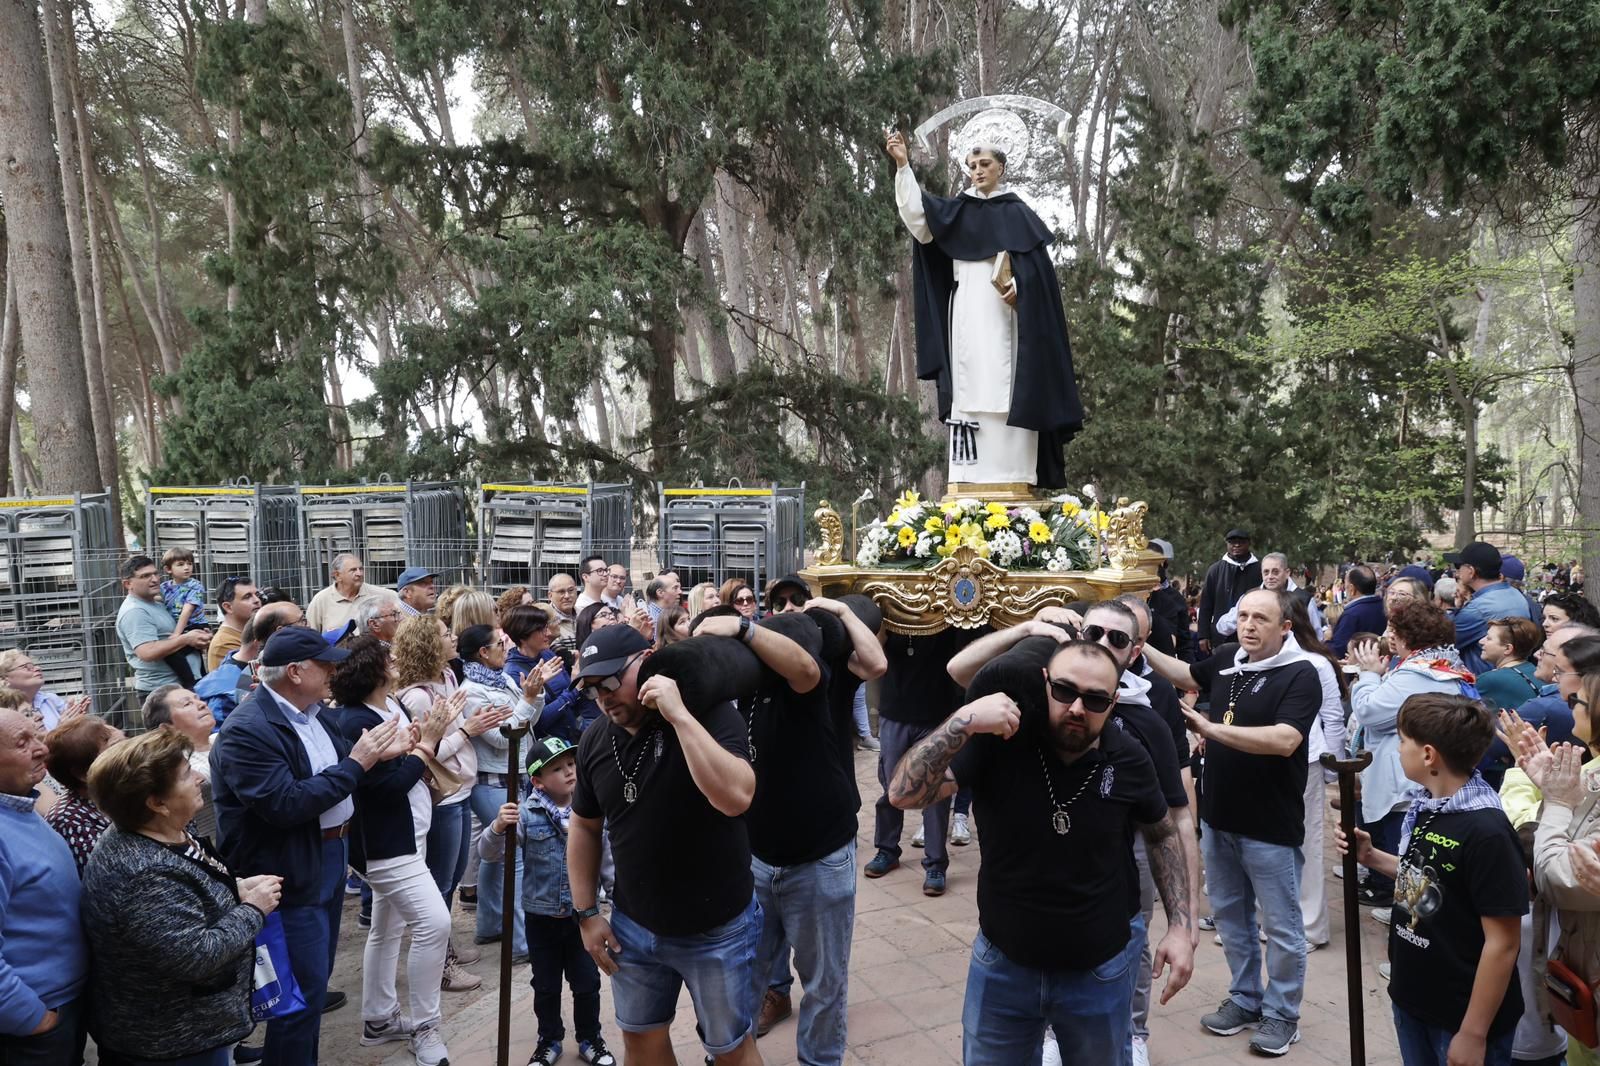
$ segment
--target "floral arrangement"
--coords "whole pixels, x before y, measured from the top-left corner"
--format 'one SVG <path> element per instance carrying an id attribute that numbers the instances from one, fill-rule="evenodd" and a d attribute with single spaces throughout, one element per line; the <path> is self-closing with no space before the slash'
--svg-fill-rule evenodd
<path id="1" fill-rule="evenodd" d="M 1044 513 L 1030 506 L 1015 506 L 966 498 L 936 503 L 923 501 L 915 491 L 902 492 L 888 518 L 874 521 L 861 535 L 856 564 L 863 567 L 926 567 L 952 555 L 963 545 L 1001 568 L 1046 570 L 1054 572 L 1089 569 L 1104 558 L 1104 535 L 1111 519 L 1100 507 L 1091 485 L 1082 490 L 1091 502 L 1086 506 L 1078 496 L 1067 494 L 1053 497 Z"/>

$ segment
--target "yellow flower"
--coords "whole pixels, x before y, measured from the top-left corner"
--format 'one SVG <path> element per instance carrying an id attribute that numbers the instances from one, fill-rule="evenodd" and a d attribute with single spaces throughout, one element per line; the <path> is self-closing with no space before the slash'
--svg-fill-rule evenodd
<path id="1" fill-rule="evenodd" d="M 886 525 L 893 526 L 899 524 L 902 519 L 902 515 L 900 509 L 896 507 L 889 515 L 886 521 Z"/>
<path id="2" fill-rule="evenodd" d="M 936 553 L 941 557 L 949 557 L 956 551 L 959 545 L 956 540 L 947 538 L 944 542 L 938 545 L 935 549 Z"/>
<path id="3" fill-rule="evenodd" d="M 986 519 L 984 524 L 987 529 L 992 530 L 997 530 L 1007 528 L 1010 523 L 1010 518 L 1004 513 L 993 513 L 991 512 Z"/>
<path id="4" fill-rule="evenodd" d="M 1071 500 L 1067 500 L 1062 503 L 1061 508 L 1063 515 L 1070 517 L 1074 517 L 1078 515 L 1082 509 L 1080 505 Z"/>
<path id="5" fill-rule="evenodd" d="M 1028 531 L 1028 536 L 1034 543 L 1041 544 L 1048 543 L 1051 539 L 1051 533 L 1049 528 L 1043 521 L 1035 521 L 1030 524 Z"/>
<path id="6" fill-rule="evenodd" d="M 1109 514 L 1102 512 L 1095 513 L 1095 521 L 1097 529 L 1103 532 L 1109 527 Z"/>
<path id="7" fill-rule="evenodd" d="M 941 503 L 940 508 L 941 512 L 948 518 L 953 517 L 959 514 L 961 509 L 959 505 L 953 501 L 946 501 Z"/>
<path id="8" fill-rule="evenodd" d="M 919 494 L 914 490 L 907 490 L 900 495 L 896 502 L 897 509 L 904 510 L 909 510 L 915 507 L 921 502 Z"/>
<path id="9" fill-rule="evenodd" d="M 991 502 L 985 505 L 984 510 L 991 515 L 1005 515 L 1007 510 L 1004 504 L 996 502 Z"/>
<path id="10" fill-rule="evenodd" d="M 902 526 L 899 531 L 897 537 L 898 543 L 901 548 L 909 548 L 915 545 L 917 538 L 916 532 L 910 526 Z"/>
<path id="11" fill-rule="evenodd" d="M 924 532 L 932 534 L 944 532 L 945 527 L 945 523 L 939 516 L 935 515 L 928 518 L 924 523 L 923 528 Z"/>

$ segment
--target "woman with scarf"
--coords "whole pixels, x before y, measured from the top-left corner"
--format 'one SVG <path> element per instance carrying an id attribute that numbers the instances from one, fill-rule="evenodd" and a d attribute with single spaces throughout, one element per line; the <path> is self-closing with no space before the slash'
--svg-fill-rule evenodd
<path id="1" fill-rule="evenodd" d="M 1351 689 L 1351 704 L 1363 737 L 1362 746 L 1372 754 L 1372 762 L 1361 774 L 1361 821 L 1377 850 L 1392 853 L 1398 849 L 1402 824 L 1411 801 L 1404 795 L 1411 786 L 1402 770 L 1399 749 L 1398 715 L 1407 698 L 1423 692 L 1478 698 L 1474 676 L 1463 664 L 1456 646 L 1454 625 L 1442 609 L 1429 602 L 1414 600 L 1400 604 L 1391 616 L 1385 636 L 1393 659 L 1384 657 L 1374 640 L 1352 645 L 1349 653 L 1361 671 Z M 1387 924 L 1394 886 L 1392 878 L 1371 869 L 1359 894 L 1362 903 L 1375 907 L 1374 918 Z"/>
<path id="2" fill-rule="evenodd" d="M 471 718 L 484 708 L 510 709 L 509 724 L 527 725 L 538 720 L 543 706 L 544 673 L 536 669 L 527 675 L 520 686 L 505 672 L 507 653 L 501 630 L 487 625 L 471 625 L 457 634 L 457 649 L 465 668 L 461 690 L 466 696 L 465 716 Z M 472 738 L 478 764 L 477 778 L 468 801 L 480 822 L 486 826 L 494 820 L 518 775 L 508 773 L 509 738 L 496 727 Z M 481 863 L 478 882 L 484 889 L 478 896 L 475 941 L 480 944 L 498 942 L 504 934 L 501 887 L 503 876 L 500 863 Z M 521 909 L 512 909 L 513 961 L 525 961 L 527 953 Z M 518 607 L 512 613 L 534 609 Z M 518 882 L 522 877 L 518 860 Z"/>

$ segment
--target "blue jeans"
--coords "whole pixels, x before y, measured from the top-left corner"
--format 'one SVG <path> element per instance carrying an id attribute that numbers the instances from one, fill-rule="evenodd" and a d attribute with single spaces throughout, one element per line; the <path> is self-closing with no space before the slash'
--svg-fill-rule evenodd
<path id="1" fill-rule="evenodd" d="M 315 904 L 279 907 L 293 973 L 307 1004 L 306 1010 L 267 1023 L 263 1062 L 267 1066 L 308 1066 L 317 1062 L 322 1009 L 337 947 L 348 856 L 346 840 L 322 841 L 321 876 Z"/>
<path id="2" fill-rule="evenodd" d="M 0 1035 L 0 1066 L 78 1066 L 82 1063 L 87 1034 L 84 1015 L 87 1002 L 87 992 L 74 1000 L 55 1008 L 58 1015 L 57 1025 L 47 1033 L 34 1036 L 16 1036 Z"/>
<path id="3" fill-rule="evenodd" d="M 476 936 L 482 939 L 500 938 L 505 932 L 505 920 L 502 914 L 504 873 L 502 863 L 492 863 L 480 860 L 476 922 Z M 484 827 L 491 825 L 507 798 L 506 788 L 499 781 L 487 783 L 481 780 L 474 784 L 468 803 Z M 513 955 L 526 955 L 527 949 L 523 911 L 520 905 L 522 897 L 522 862 L 520 845 L 514 852 L 515 874 L 515 898 L 520 904 L 511 909 Z"/>
<path id="4" fill-rule="evenodd" d="M 452 906 L 455 891 L 466 869 L 471 841 L 472 808 L 469 801 L 435 807 L 431 826 L 426 839 L 427 865 L 439 888 L 447 910 Z"/>
<path id="5" fill-rule="evenodd" d="M 863 681 L 856 689 L 853 700 L 853 716 L 855 729 L 857 736 L 865 738 L 871 736 L 869 715 L 866 694 L 866 685 Z"/>
<path id="6" fill-rule="evenodd" d="M 842 1061 L 846 1045 L 846 1016 L 849 964 L 853 932 L 856 888 L 855 840 L 851 840 L 822 859 L 799 865 L 774 867 L 752 857 L 755 894 L 764 915 L 761 948 L 757 958 L 757 1001 L 768 986 L 775 962 L 786 959 L 791 946 L 804 995 L 800 1005 L 797 1036 L 797 1053 L 800 1066 L 836 1066 Z"/>
<path id="7" fill-rule="evenodd" d="M 1448 1048 L 1455 1034 L 1449 1030 L 1427 1024 L 1398 1006 L 1392 1004 L 1398 1045 L 1403 1066 L 1446 1066 L 1448 1059 Z M 1485 1049 L 1484 1066 L 1511 1066 L 1515 1029 L 1510 1029 L 1498 1037 L 1489 1039 Z"/>
<path id="8" fill-rule="evenodd" d="M 1398 853 L 1401 833 L 1406 812 L 1405 810 L 1391 812 L 1374 822 L 1366 823 L 1362 826 L 1371 836 L 1374 848 L 1393 854 Z M 1370 889 L 1380 892 L 1392 892 L 1394 885 L 1393 879 L 1368 868 L 1364 884 Z"/>
<path id="9" fill-rule="evenodd" d="M 620 950 L 615 960 L 620 969 L 610 978 L 617 1026 L 625 1032 L 643 1033 L 665 1028 L 672 1022 L 681 989 L 687 986 L 695 1010 L 698 1035 L 708 1056 L 732 1053 L 755 1029 L 757 979 L 755 961 L 763 927 L 762 910 L 753 895 L 745 910 L 730 921 L 696 936 L 674 937 L 658 936 L 628 918 L 620 909 L 614 909 L 609 922 Z"/>
<path id="10" fill-rule="evenodd" d="M 1048 971 L 1022 966 L 1009 959 L 980 931 L 971 954 L 963 1014 L 963 1066 L 1039 1066 L 1045 1025 L 1052 1025 L 1063 1063 L 1112 1065 L 1124 1062 L 1129 1052 L 1132 989 L 1146 930 L 1141 917 L 1136 916 L 1129 922 L 1129 941 L 1120 952 L 1093 969 Z"/>
<path id="11" fill-rule="evenodd" d="M 1306 966 L 1306 945 L 1298 892 L 1304 856 L 1298 847 L 1271 844 L 1215 829 L 1207 823 L 1201 838 L 1208 890 L 1216 925 L 1231 972 L 1230 996 L 1244 1010 L 1295 1023 L 1299 1020 Z M 1266 936 L 1266 988 L 1262 988 L 1262 953 L 1255 910 L 1259 902 Z"/>
<path id="12" fill-rule="evenodd" d="M 874 844 L 879 851 L 887 852 L 898 861 L 902 853 L 900 842 L 906 813 L 890 803 L 887 795 L 889 779 L 903 756 L 936 727 L 911 725 L 889 719 L 880 719 L 878 774 L 883 793 L 876 802 Z M 921 813 L 925 837 L 922 864 L 925 872 L 946 872 L 949 864 L 947 844 L 951 812 L 950 801 L 942 801 L 925 808 Z"/>

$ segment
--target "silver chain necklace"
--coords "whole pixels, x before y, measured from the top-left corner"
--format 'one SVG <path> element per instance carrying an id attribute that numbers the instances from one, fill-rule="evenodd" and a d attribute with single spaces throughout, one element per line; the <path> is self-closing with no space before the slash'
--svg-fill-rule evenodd
<path id="1" fill-rule="evenodd" d="M 617 744 L 615 731 L 611 732 L 611 742 L 616 763 L 619 773 L 624 778 L 623 797 L 626 804 L 633 804 L 638 798 L 638 787 L 634 780 L 640 770 L 645 755 L 650 749 L 649 741 L 656 731 L 652 730 L 645 738 L 645 742 L 636 758 L 631 772 L 624 769 Z"/>
<path id="2" fill-rule="evenodd" d="M 1090 782 L 1097 776 L 1094 769 L 1086 776 L 1075 793 L 1064 805 L 1056 801 L 1051 774 L 1042 748 L 1036 748 L 1050 801 L 1054 809 L 1050 820 L 1055 833 L 1063 836 L 1070 832 L 1071 822 L 1068 810 L 1086 790 Z"/>

